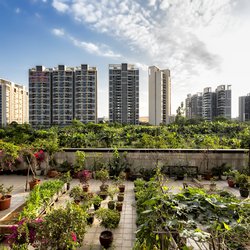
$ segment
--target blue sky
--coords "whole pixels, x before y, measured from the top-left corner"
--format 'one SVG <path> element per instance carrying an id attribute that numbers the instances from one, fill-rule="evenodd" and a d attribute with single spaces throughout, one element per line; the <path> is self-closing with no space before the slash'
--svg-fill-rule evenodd
<path id="1" fill-rule="evenodd" d="M 140 116 L 148 116 L 148 94 L 147 67 L 153 65 L 170 69 L 172 77 L 172 113 L 174 114 L 180 102 L 185 100 L 187 93 L 202 92 L 205 87 L 210 87 L 214 89 L 221 84 L 232 84 L 233 104 L 232 114 L 235 118 L 238 114 L 238 97 L 250 92 L 249 68 L 250 48 L 250 0 L 244 0 L 142 0 L 0 0 L 0 77 L 28 86 L 28 69 L 38 65 L 52 67 L 62 64 L 70 66 L 77 66 L 83 63 L 98 67 L 98 116 L 108 116 L 108 64 L 125 62 L 136 64 L 140 70 Z"/>

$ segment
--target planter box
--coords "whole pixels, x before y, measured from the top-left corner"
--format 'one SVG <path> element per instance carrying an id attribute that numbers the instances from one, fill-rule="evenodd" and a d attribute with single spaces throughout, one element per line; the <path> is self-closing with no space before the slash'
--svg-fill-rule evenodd
<path id="1" fill-rule="evenodd" d="M 18 207 L 9 213 L 4 217 L 0 220 L 0 234 L 3 235 L 7 235 L 11 233 L 10 227 L 16 225 L 20 213 L 23 209 L 25 206 L 25 202 Z M 53 195 L 53 196 L 47 204 L 43 204 L 37 211 L 38 217 L 46 212 L 46 209 L 54 204 L 55 200 L 58 200 L 61 195 L 63 194 L 63 190 L 66 190 L 66 185 L 64 185 L 61 190 L 61 191 Z"/>

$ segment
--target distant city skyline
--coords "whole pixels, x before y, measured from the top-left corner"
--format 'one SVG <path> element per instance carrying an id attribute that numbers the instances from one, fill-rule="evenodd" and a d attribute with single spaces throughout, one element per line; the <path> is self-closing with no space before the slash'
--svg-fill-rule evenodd
<path id="1" fill-rule="evenodd" d="M 187 93 L 194 93 L 209 86 L 214 89 L 220 85 L 232 85 L 232 117 L 238 116 L 238 98 L 250 92 L 249 84 L 248 63 L 250 56 L 250 38 L 248 30 L 250 26 L 250 0 L 222 0 L 218 1 L 210 0 L 205 1 L 195 0 L 186 1 L 180 0 L 136 0 L 111 1 L 63 0 L 0 0 L 0 26 L 1 30 L 0 51 L 1 56 L 0 67 L 0 78 L 6 79 L 24 85 L 28 88 L 28 69 L 38 65 L 46 65 L 46 67 L 62 64 L 69 66 L 84 64 L 96 66 L 98 71 L 98 117 L 108 116 L 108 65 L 124 63 L 135 64 L 140 70 L 140 116 L 148 116 L 148 67 L 154 65 L 160 68 L 167 68 L 171 71 L 172 89 L 171 104 L 174 115 L 178 106 L 185 101 Z"/>

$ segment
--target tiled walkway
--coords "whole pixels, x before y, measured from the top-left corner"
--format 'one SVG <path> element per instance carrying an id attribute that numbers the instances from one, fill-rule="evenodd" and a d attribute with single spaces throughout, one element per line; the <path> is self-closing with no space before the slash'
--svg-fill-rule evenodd
<path id="1" fill-rule="evenodd" d="M 134 204 L 135 203 L 134 194 L 133 190 L 134 186 L 132 182 L 125 182 L 125 193 L 122 212 L 121 213 L 121 217 L 120 222 L 118 228 L 112 230 L 114 239 L 114 241 L 111 249 L 128 250 L 132 249 L 135 238 L 136 224 L 135 225 L 136 217 L 136 212 Z M 87 230 L 85 237 L 83 246 L 79 249 L 84 250 L 97 250 L 102 249 L 99 242 L 99 235 L 104 229 L 99 225 L 99 221 L 95 218 L 93 225 Z M 95 192 L 99 190 L 100 183 L 96 186 L 97 181 L 91 181 L 90 184 L 90 191 Z M 107 207 L 108 200 L 102 201 L 102 207 Z"/>

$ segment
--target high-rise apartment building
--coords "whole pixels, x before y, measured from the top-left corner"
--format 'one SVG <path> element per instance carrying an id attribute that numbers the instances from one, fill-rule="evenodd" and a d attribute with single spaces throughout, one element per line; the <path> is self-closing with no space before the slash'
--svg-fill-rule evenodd
<path id="1" fill-rule="evenodd" d="M 212 92 L 212 87 L 206 87 L 208 88 L 204 88 L 203 95 L 202 112 L 202 117 L 207 121 L 212 121 L 213 119 L 216 115 L 216 101 L 215 103 L 216 97 L 214 92 Z"/>
<path id="2" fill-rule="evenodd" d="M 221 85 L 217 87 L 215 92 L 216 94 L 216 116 L 219 117 L 224 117 L 228 119 L 231 119 L 231 85 Z"/>
<path id="3" fill-rule="evenodd" d="M 239 97 L 239 121 L 243 122 L 248 121 L 250 121 L 250 93 L 248 94 L 246 95 L 248 96 L 243 96 Z"/>
<path id="4" fill-rule="evenodd" d="M 29 116 L 28 105 L 29 97 L 28 92 L 25 87 L 3 79 L 0 79 L 0 112 L 1 110 L 0 117 L 0 123 L 3 127 L 4 126 L 11 123 L 12 122 L 16 122 L 20 124 L 27 123 L 29 122 Z"/>
<path id="5" fill-rule="evenodd" d="M 165 124 L 169 123 L 169 121 L 171 114 L 171 85 L 170 70 L 167 69 L 161 70 L 155 66 L 150 66 L 148 72 L 148 77 L 149 81 L 148 83 L 149 89 L 149 123 L 153 125 Z"/>
<path id="6" fill-rule="evenodd" d="M 204 88 L 203 93 L 198 93 L 194 95 L 188 94 L 185 102 L 186 104 L 186 116 L 188 119 L 201 117 L 207 121 L 212 121 L 216 117 L 223 117 L 231 120 L 231 85 L 221 85 L 217 87 L 215 92 L 213 92 L 211 87 Z"/>
<path id="7" fill-rule="evenodd" d="M 186 111 L 186 116 L 188 119 L 197 118 L 201 118 L 202 116 L 202 108 L 203 98 L 202 93 L 199 92 L 199 93 L 193 95 L 189 94 L 188 94 L 186 99 L 185 102 L 186 106 L 185 113 Z"/>
<path id="8" fill-rule="evenodd" d="M 34 126 L 45 126 L 58 125 L 63 126 L 71 124 L 72 120 L 76 119 L 84 123 L 92 122 L 97 123 L 97 71 L 95 67 L 90 67 L 83 63 L 80 67 L 67 67 L 64 65 L 58 65 L 58 67 L 52 68 L 46 68 L 42 66 L 38 66 L 29 70 L 29 84 L 30 98 L 29 102 L 30 110 L 30 124 Z"/>
<path id="9" fill-rule="evenodd" d="M 124 63 L 120 64 L 110 64 L 109 67 L 109 122 L 116 122 L 124 124 L 135 124 L 135 125 L 139 124 L 139 69 L 134 67 L 134 65 Z"/>

